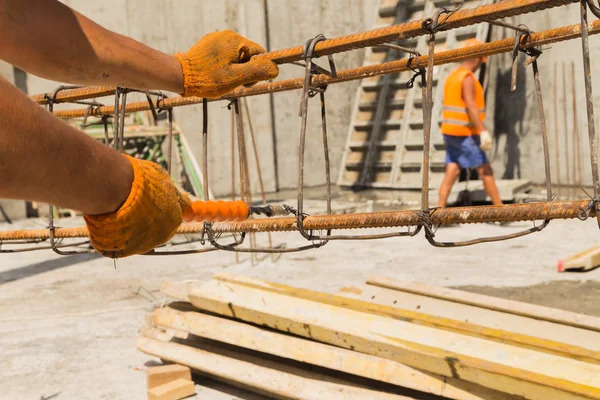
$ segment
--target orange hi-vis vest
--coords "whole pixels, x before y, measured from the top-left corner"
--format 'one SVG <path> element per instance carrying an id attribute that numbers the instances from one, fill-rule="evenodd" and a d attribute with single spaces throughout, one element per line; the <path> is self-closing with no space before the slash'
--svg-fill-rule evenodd
<path id="1" fill-rule="evenodd" d="M 471 122 L 467 112 L 466 105 L 463 99 L 462 94 L 463 80 L 470 75 L 474 76 L 473 71 L 460 67 L 450 73 L 444 84 L 444 90 L 441 131 L 444 134 L 452 136 L 469 136 L 480 133 Z M 475 102 L 479 110 L 481 121 L 485 121 L 485 102 L 483 89 L 479 81 L 475 77 Z"/>

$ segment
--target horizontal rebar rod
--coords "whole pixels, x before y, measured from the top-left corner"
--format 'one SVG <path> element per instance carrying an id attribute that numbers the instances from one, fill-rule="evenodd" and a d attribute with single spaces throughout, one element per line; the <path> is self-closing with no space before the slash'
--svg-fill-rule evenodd
<path id="1" fill-rule="evenodd" d="M 522 25 L 515 25 L 507 23 L 503 21 L 491 21 L 489 22 L 492 26 L 493 25 L 506 28 L 522 33 L 526 34 L 530 34 L 534 32 Z"/>
<path id="2" fill-rule="evenodd" d="M 410 70 L 411 68 L 426 67 L 428 60 L 428 55 L 415 58 L 409 63 L 409 59 L 405 59 L 351 69 L 338 71 L 336 77 L 321 74 L 313 77 L 312 86 L 320 86 L 367 78 L 382 75 Z M 509 38 L 488 43 L 436 53 L 434 59 L 434 64 L 438 65 L 456 62 L 475 57 L 489 56 L 513 51 L 515 38 Z M 293 90 L 303 88 L 304 78 L 295 78 L 287 80 L 257 84 L 249 88 L 241 88 L 234 91 L 223 98 L 208 100 L 214 101 Z M 540 46 L 576 38 L 581 35 L 581 26 L 577 24 L 535 33 L 521 39 L 521 47 Z M 196 104 L 200 103 L 203 99 L 195 97 L 176 97 L 160 100 L 160 107 L 167 108 Z M 86 115 L 86 109 L 55 111 L 56 116 L 62 118 L 80 118 Z M 126 112 L 132 112 L 145 111 L 151 109 L 147 101 L 126 104 Z M 114 114 L 114 106 L 103 106 L 89 110 L 88 115 L 93 116 L 110 115 Z M 589 26 L 589 35 L 600 34 L 600 20 L 596 20 Z M 158 107 L 156 101 L 154 106 Z"/>
<path id="3" fill-rule="evenodd" d="M 448 16 L 437 29 L 443 31 L 523 14 L 566 5 L 577 2 L 579 0 L 506 0 L 498 3 L 485 5 L 472 9 L 465 9 L 459 10 Z M 314 57 L 318 57 L 412 38 L 430 33 L 421 27 L 426 18 L 368 31 L 330 39 L 317 43 L 314 53 Z M 116 88 L 102 86 L 63 90 L 56 95 L 56 102 L 66 102 L 106 96 L 113 94 Z M 269 59 L 279 64 L 290 63 L 300 60 L 302 56 L 303 46 L 298 46 L 290 48 L 274 51 L 259 55 L 254 57 Z M 47 99 L 51 94 L 39 94 L 30 97 L 40 104 L 47 104 Z"/>
<path id="4" fill-rule="evenodd" d="M 90 86 L 80 88 L 63 90 L 57 93 L 55 97 L 55 102 L 70 102 L 114 95 L 116 88 L 108 86 Z M 39 94 L 30 96 L 31 99 L 39 104 L 43 105 L 48 103 L 48 98 L 52 97 L 53 93 L 46 94 Z"/>
<path id="5" fill-rule="evenodd" d="M 541 203 L 518 204 L 495 206 L 462 207 L 438 209 L 432 211 L 430 219 L 433 225 L 448 224 L 462 224 L 492 222 L 510 222 L 577 218 L 590 202 L 586 201 L 569 201 Z M 361 213 L 311 216 L 305 217 L 303 225 L 306 230 L 352 229 L 405 227 L 423 225 L 419 210 L 404 210 L 402 211 Z M 239 222 L 220 222 L 212 224 L 212 230 L 217 233 L 268 232 L 297 231 L 297 219 L 293 218 L 268 218 L 248 220 Z M 49 231 L 45 229 L 0 232 L 0 241 L 19 240 L 49 239 Z M 56 228 L 54 232 L 54 238 L 79 238 L 89 236 L 86 228 Z M 182 234 L 201 233 L 204 225 L 199 223 L 181 225 L 177 233 Z M 592 209 L 590 216 L 594 216 Z"/>
<path id="6" fill-rule="evenodd" d="M 579 0 L 506 0 L 470 9 L 462 9 L 450 14 L 448 18 L 442 17 L 437 30 L 444 31 L 476 24 L 547 9 L 574 3 Z M 408 39 L 427 34 L 430 32 L 423 29 L 422 24 L 427 18 L 346 36 L 335 38 L 318 43 L 315 48 L 315 57 L 333 54 L 376 45 L 388 42 Z M 301 59 L 303 47 L 299 46 L 293 48 L 270 52 L 258 57 L 265 57 L 280 63 L 292 62 Z"/>

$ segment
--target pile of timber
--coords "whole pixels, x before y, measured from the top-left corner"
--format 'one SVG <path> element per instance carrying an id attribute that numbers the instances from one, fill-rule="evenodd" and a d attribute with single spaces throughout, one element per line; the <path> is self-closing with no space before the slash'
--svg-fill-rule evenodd
<path id="1" fill-rule="evenodd" d="M 327 294 L 244 277 L 218 273 L 211 281 L 187 283 L 164 283 L 160 291 L 177 301 L 157 309 L 146 318 L 137 341 L 137 349 L 166 361 L 188 366 L 198 373 L 269 398 L 284 399 L 446 399 L 469 400 L 522 399 L 554 400 L 573 399 L 600 399 L 600 318 L 439 287 L 375 278 L 358 287 L 344 288 L 336 295 Z"/>

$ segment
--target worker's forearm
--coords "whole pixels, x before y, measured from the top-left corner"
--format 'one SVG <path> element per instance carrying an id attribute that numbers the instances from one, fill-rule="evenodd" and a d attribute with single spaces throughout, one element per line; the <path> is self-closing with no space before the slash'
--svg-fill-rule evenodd
<path id="1" fill-rule="evenodd" d="M 477 106 L 475 105 L 467 105 L 467 113 L 471 122 L 476 128 L 479 132 L 486 130 L 486 129 L 480 117 L 480 112 Z"/>
<path id="2" fill-rule="evenodd" d="M 44 78 L 70 83 L 90 85 L 108 85 L 121 86 L 139 89 L 160 89 L 179 93 L 183 93 L 183 76 L 181 66 L 174 57 L 148 47 L 134 40 L 109 31 L 55 0 L 0 0 L 0 58 L 26 71 Z"/>
<path id="3" fill-rule="evenodd" d="M 28 97 L 5 80 L 0 77 L 0 160 L 0 198 L 9 198 L 31 200 L 50 203 L 78 210 L 88 214 L 103 214 L 116 210 L 128 197 L 133 179 L 132 167 L 126 158 L 104 145 L 95 141 L 76 129 L 59 120 L 27 98 Z"/>

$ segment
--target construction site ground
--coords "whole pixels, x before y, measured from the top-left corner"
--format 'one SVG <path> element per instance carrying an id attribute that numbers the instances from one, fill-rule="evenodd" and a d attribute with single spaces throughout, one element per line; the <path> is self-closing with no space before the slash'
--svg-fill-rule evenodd
<path id="1" fill-rule="evenodd" d="M 463 248 L 441 249 L 431 247 L 422 236 L 365 242 L 333 242 L 320 249 L 280 256 L 277 260 L 262 256 L 253 264 L 248 254 L 241 255 L 238 264 L 234 254 L 220 252 L 172 257 L 135 257 L 114 261 L 94 254 L 64 257 L 46 251 L 0 255 L 0 359 L 4 361 L 0 379 L 0 399 L 91 399 L 129 400 L 146 398 L 146 367 L 157 361 L 135 349 L 135 337 L 144 315 L 164 300 L 158 289 L 162 281 L 203 280 L 218 272 L 229 272 L 327 292 L 336 292 L 341 286 L 360 285 L 370 276 L 383 276 L 444 286 L 460 287 L 466 290 L 600 316 L 600 269 L 584 273 L 557 273 L 558 260 L 597 244 L 599 232 L 596 220 L 552 221 L 545 231 L 521 239 Z M 481 236 L 504 234 L 529 227 L 531 223 L 513 223 L 506 226 L 483 224 L 442 228 L 437 233 L 438 240 L 460 240 Z M 256 399 L 261 398 L 207 379 L 197 378 L 198 399 Z M 351 193 L 338 197 L 334 208 L 351 210 L 398 208 L 392 201 L 378 199 L 364 202 L 364 195 Z M 40 219 L 19 221 L 12 225 L 0 223 L 1 230 L 39 228 L 46 222 Z M 302 243 L 299 233 L 273 234 L 274 244 L 286 243 L 288 247 Z M 60 221 L 64 225 L 82 225 L 82 220 Z M 259 235 L 259 243 L 266 244 L 266 235 Z"/>

